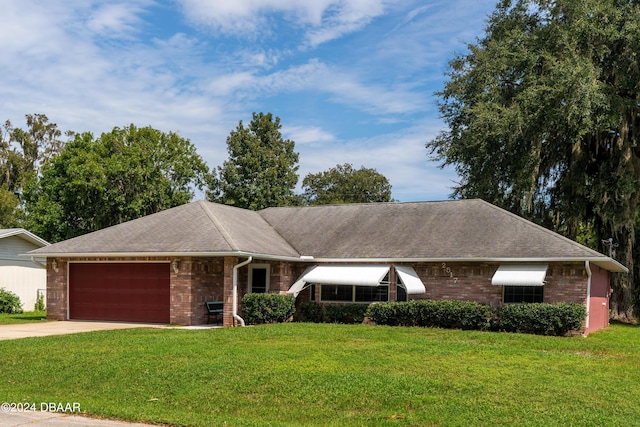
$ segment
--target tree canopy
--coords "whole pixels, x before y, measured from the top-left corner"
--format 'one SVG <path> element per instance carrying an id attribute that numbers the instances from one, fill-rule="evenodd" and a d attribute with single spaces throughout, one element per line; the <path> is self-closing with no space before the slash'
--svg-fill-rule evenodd
<path id="1" fill-rule="evenodd" d="M 203 188 L 209 170 L 191 142 L 174 133 L 164 133 L 150 127 L 139 128 L 132 125 L 124 128 L 117 128 L 96 138 L 90 133 L 77 134 L 73 141 L 69 142 L 61 153 L 43 166 L 40 175 L 34 178 L 26 188 L 25 201 L 28 214 L 26 225 L 32 232 L 52 242 L 69 238 L 153 213 L 191 201 L 196 187 Z"/>
<path id="2" fill-rule="evenodd" d="M 374 169 L 365 168 L 364 166 L 356 171 L 350 163 L 337 166 L 326 171 L 308 175 L 304 178 L 302 186 L 303 192 L 302 198 L 305 204 L 315 205 L 349 203 L 387 202 L 391 201 L 391 185 L 386 177 L 379 173 Z"/>
<path id="3" fill-rule="evenodd" d="M 12 227 L 19 226 L 23 216 L 20 198 L 26 183 L 36 175 L 44 164 L 63 149 L 64 143 L 61 139 L 62 133 L 55 123 L 51 123 L 45 114 L 26 114 L 27 129 L 16 128 L 8 119 L 0 129 L 0 227 Z M 66 132 L 67 136 L 71 136 L 72 132 Z"/>
<path id="4" fill-rule="evenodd" d="M 620 245 L 613 255 L 631 270 L 631 275 L 615 280 L 611 308 L 619 319 L 632 319 L 639 288 L 634 260 L 636 256 L 637 216 L 640 199 L 640 68 L 638 60 L 640 49 L 640 3 L 626 0 L 502 0 L 489 20 L 484 38 L 468 46 L 468 53 L 456 56 L 450 63 L 448 80 L 440 96 L 439 108 L 449 128 L 426 145 L 433 157 L 444 165 L 453 165 L 461 179 L 454 192 L 453 197 L 479 197 L 575 238 L 581 233 L 594 234 L 598 250 L 605 251 L 600 242 L 611 237 Z"/>
<path id="5" fill-rule="evenodd" d="M 293 191 L 298 181 L 298 154 L 294 150 L 295 145 L 294 141 L 282 139 L 280 119 L 271 114 L 253 113 L 253 119 L 246 128 L 241 120 L 236 129 L 230 133 L 226 141 L 229 157 L 217 170 L 217 174 L 212 176 L 209 186 L 208 198 L 213 201 L 248 209 L 257 210 L 274 206 L 284 206 L 296 204 L 297 198 Z"/>

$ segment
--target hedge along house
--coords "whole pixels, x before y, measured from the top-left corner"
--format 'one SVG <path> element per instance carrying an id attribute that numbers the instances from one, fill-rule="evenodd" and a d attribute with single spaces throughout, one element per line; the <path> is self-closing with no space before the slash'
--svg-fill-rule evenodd
<path id="1" fill-rule="evenodd" d="M 610 258 L 481 200 L 435 202 L 387 203 L 271 208 L 256 212 L 202 201 L 181 206 L 32 251 L 27 255 L 47 257 L 47 296 L 48 318 L 60 320 L 75 319 L 154 322 L 193 325 L 207 322 L 204 301 L 224 301 L 224 326 L 243 324 L 240 300 L 247 293 L 288 293 L 297 296 L 297 300 L 331 304 L 422 299 L 453 299 L 475 301 L 492 305 L 538 302 L 554 303 L 569 302 L 584 304 L 589 312 L 583 329 L 587 333 L 607 326 L 611 273 L 628 271 L 625 267 Z"/>

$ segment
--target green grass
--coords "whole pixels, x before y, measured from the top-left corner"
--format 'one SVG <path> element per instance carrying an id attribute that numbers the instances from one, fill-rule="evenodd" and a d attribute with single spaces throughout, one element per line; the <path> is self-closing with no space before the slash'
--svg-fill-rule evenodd
<path id="1" fill-rule="evenodd" d="M 291 324 L 244 328 L 201 330 L 157 329 L 120 330 L 0 342 L 0 402 L 79 402 L 83 411 L 99 416 L 186 426 L 441 426 L 496 425 L 619 426 L 640 425 L 640 327 L 616 325 L 587 337 L 564 338 L 485 332 L 355 325 Z"/>
<path id="2" fill-rule="evenodd" d="M 32 323 L 35 322 L 40 322 L 46 319 L 46 311 L 33 311 L 16 314 L 12 314 L 0 313 L 0 325 L 7 324 Z"/>

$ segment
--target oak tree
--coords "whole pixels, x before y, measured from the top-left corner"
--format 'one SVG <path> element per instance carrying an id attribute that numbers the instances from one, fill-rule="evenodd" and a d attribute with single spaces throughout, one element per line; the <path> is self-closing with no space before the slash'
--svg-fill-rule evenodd
<path id="1" fill-rule="evenodd" d="M 173 132 L 165 133 L 150 127 L 138 128 L 132 124 L 124 128 L 115 128 L 110 132 L 101 134 L 98 138 L 87 132 L 76 135 L 74 140 L 68 143 L 60 154 L 44 165 L 40 175 L 29 184 L 25 192 L 25 199 L 28 216 L 26 222 L 30 230 L 52 242 L 62 240 L 147 215 L 192 201 L 196 187 L 202 188 L 209 172 L 208 168 L 190 141 Z"/>
<path id="2" fill-rule="evenodd" d="M 362 167 L 356 170 L 351 164 L 345 163 L 325 171 L 314 174 L 309 174 L 304 178 L 302 186 L 303 192 L 302 198 L 305 204 L 314 205 L 353 203 L 386 202 L 391 201 L 391 185 L 386 177 L 373 169 Z"/>
<path id="3" fill-rule="evenodd" d="M 457 56 L 450 62 L 448 80 L 440 94 L 439 107 L 448 129 L 426 144 L 433 158 L 456 169 L 460 179 L 452 196 L 462 198 L 479 197 L 552 228 L 571 238 L 586 233 L 599 251 L 607 251 L 600 243 L 611 238 L 620 245 L 612 255 L 630 269 L 629 277 L 616 275 L 611 305 L 615 318 L 630 320 L 634 317 L 633 306 L 638 301 L 637 238 L 637 222 L 640 194 L 640 68 L 638 60 L 640 49 L 640 2 L 624 0 L 502 0 L 489 18 L 484 37 L 469 45 L 468 52 Z"/>

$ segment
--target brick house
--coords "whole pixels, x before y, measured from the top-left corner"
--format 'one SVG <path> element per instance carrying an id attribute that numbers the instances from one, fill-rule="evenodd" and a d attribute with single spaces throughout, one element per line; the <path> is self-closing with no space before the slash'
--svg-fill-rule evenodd
<path id="1" fill-rule="evenodd" d="M 584 327 L 586 333 L 607 326 L 611 272 L 628 272 L 625 267 L 610 258 L 481 200 L 460 200 L 436 202 L 386 203 L 270 208 L 258 212 L 202 201 L 184 205 L 29 252 L 30 256 L 47 257 L 47 317 L 58 320 L 77 319 L 150 322 L 189 325 L 201 324 L 208 321 L 204 301 L 224 301 L 224 326 L 232 326 L 243 322 L 240 301 L 243 295 L 253 292 L 288 293 L 295 295 L 298 300 L 332 304 L 417 299 L 454 299 L 476 301 L 493 305 L 534 302 L 575 302 L 587 306 L 588 317 Z"/>

